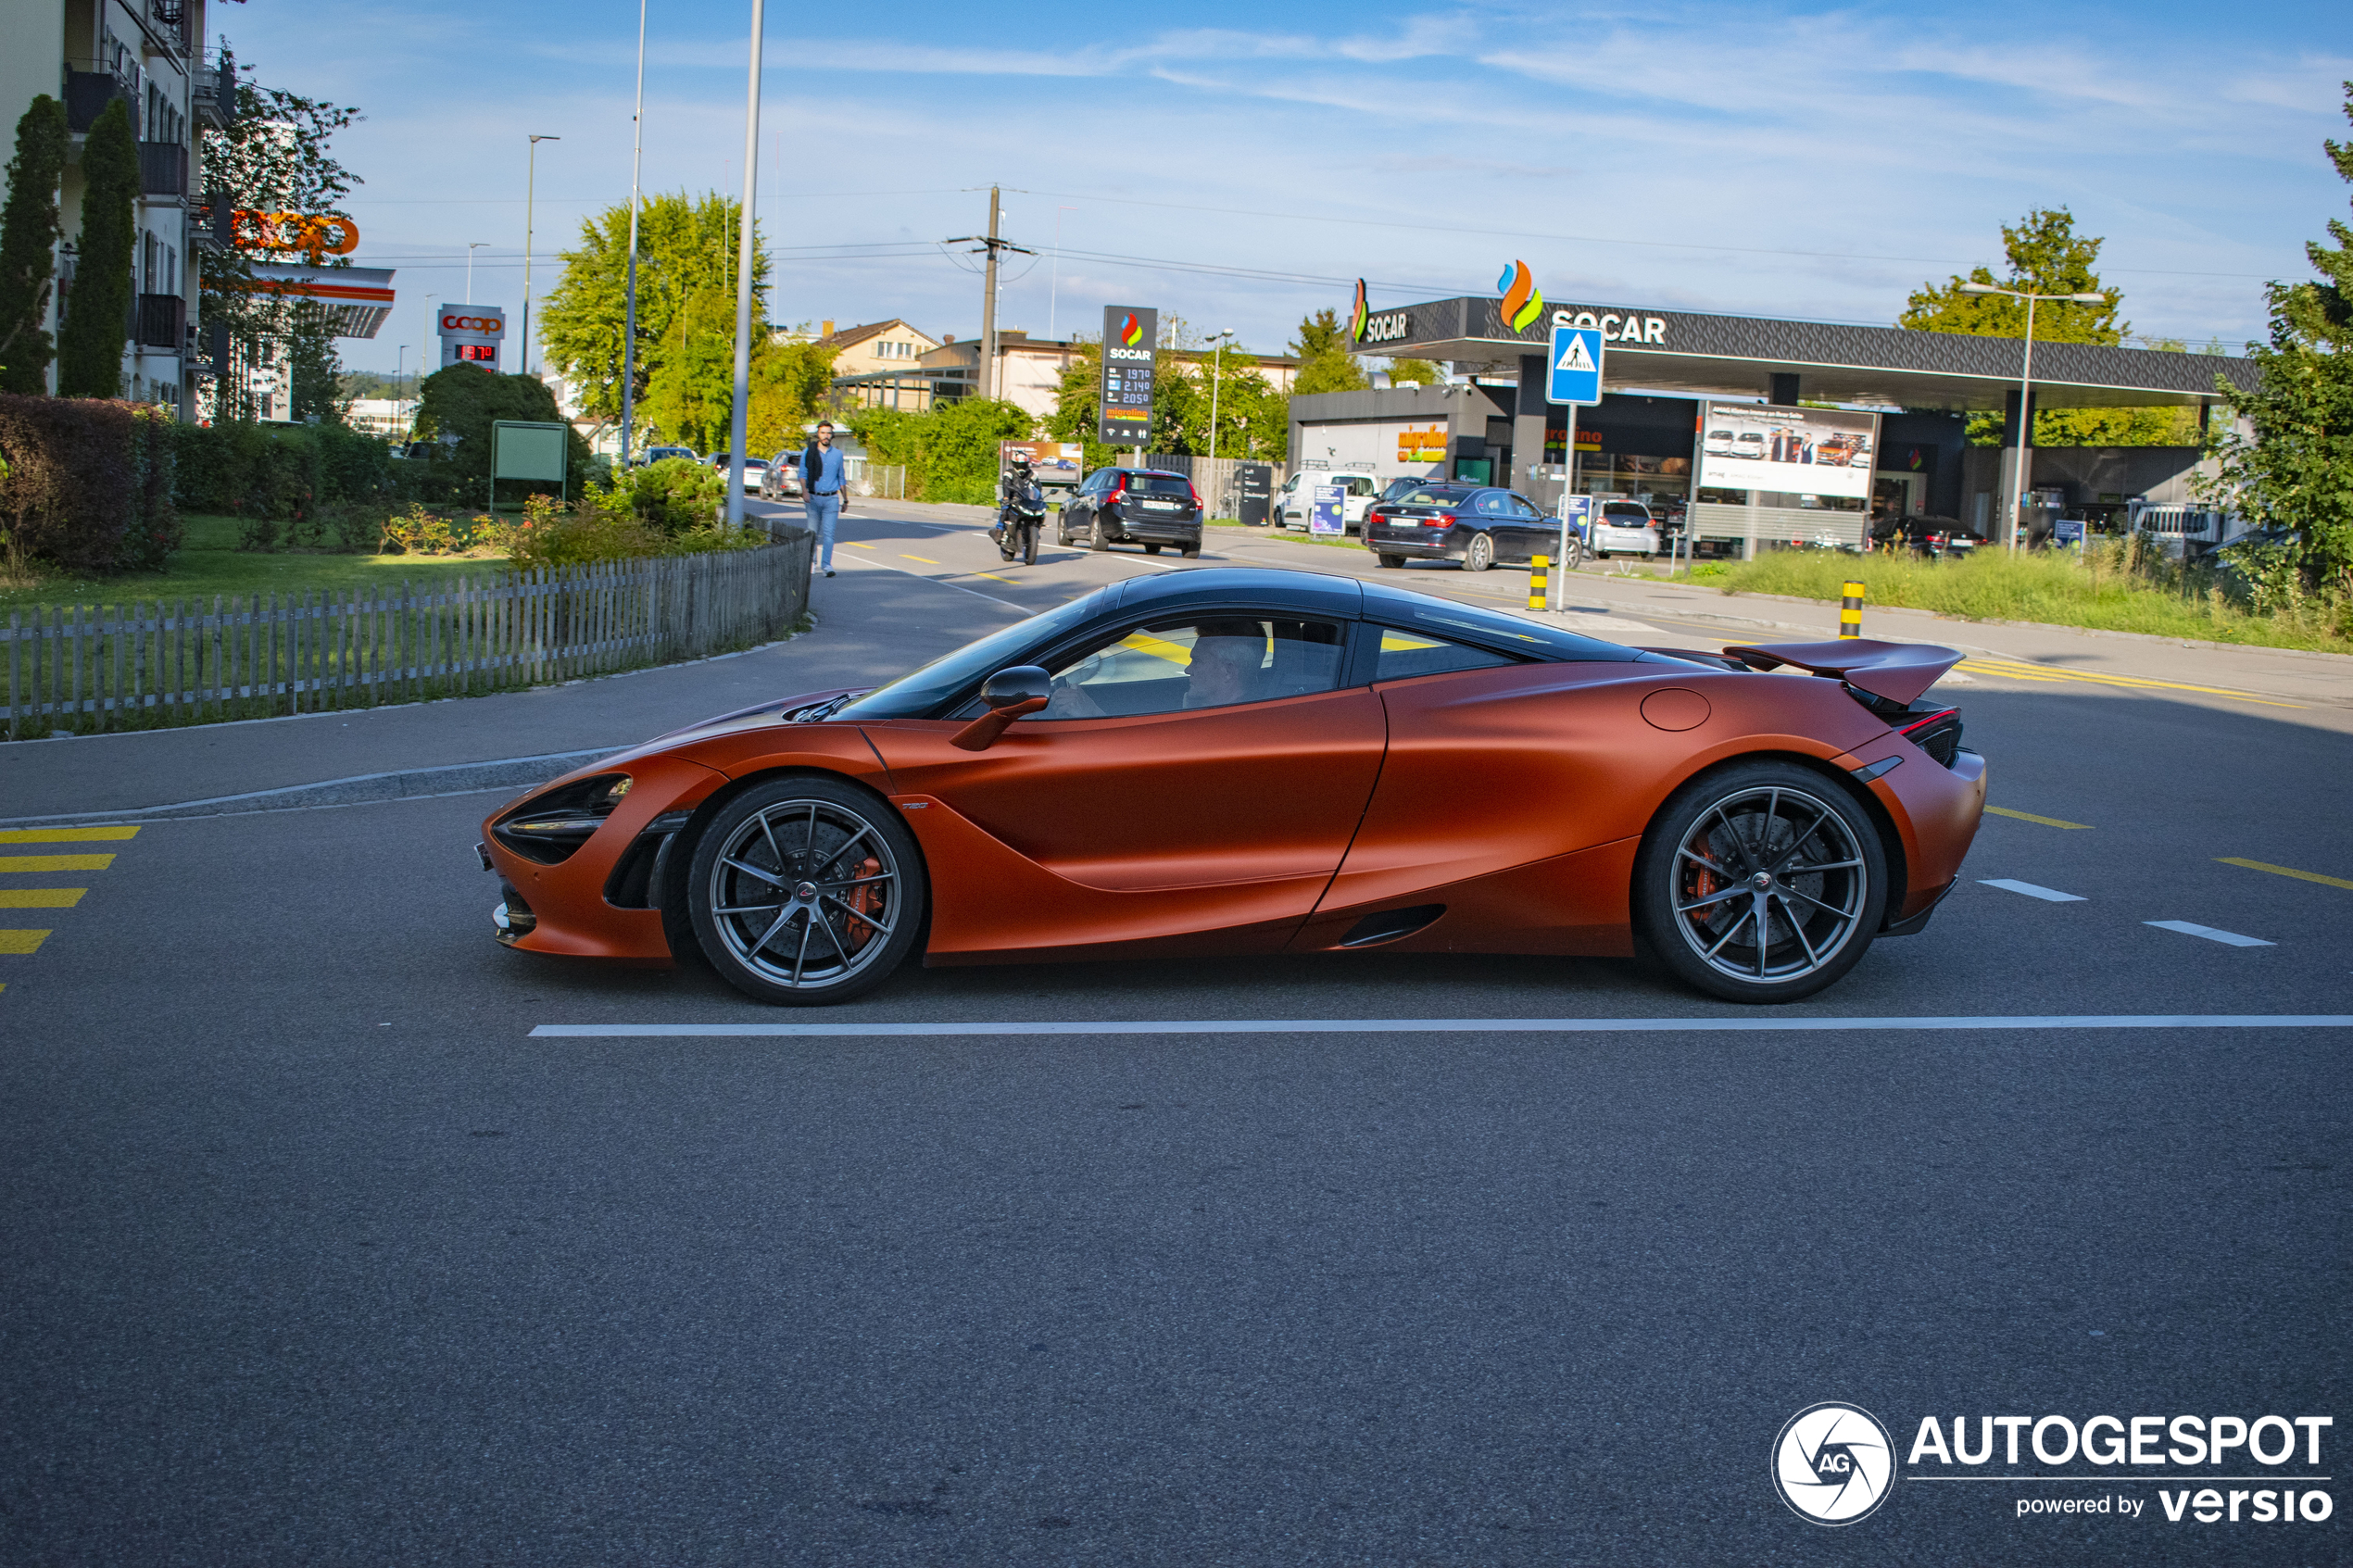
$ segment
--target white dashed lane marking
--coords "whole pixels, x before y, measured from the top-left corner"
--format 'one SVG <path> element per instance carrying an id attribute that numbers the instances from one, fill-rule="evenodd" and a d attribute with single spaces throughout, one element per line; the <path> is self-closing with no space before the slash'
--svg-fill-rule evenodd
<path id="1" fill-rule="evenodd" d="M 2062 902 L 2086 901 L 2082 897 L 2051 889 L 2025 882 L 2010 879 L 1980 879 L 1982 884 L 2019 894 L 2041 900 L 2057 903 Z"/>
<path id="2" fill-rule="evenodd" d="M 2149 921 L 2143 923 L 2155 927 L 2239 947 L 2274 947 L 2272 942 L 2192 922 L 2180 921 Z"/>

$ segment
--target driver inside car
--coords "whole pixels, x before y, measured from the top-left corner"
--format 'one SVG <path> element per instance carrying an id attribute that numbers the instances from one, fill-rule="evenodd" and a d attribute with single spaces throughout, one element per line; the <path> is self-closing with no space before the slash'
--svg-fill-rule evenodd
<path id="1" fill-rule="evenodd" d="M 1261 622 L 1231 619 L 1204 621 L 1194 627 L 1189 652 L 1169 640 L 1181 629 L 1162 627 L 1096 651 L 1070 665 L 1053 678 L 1051 704 L 1037 716 L 1042 720 L 1082 719 L 1226 707 L 1266 698 L 1266 633 Z M 1154 700 L 1140 706 L 1132 697 L 1155 687 Z M 1165 671 L 1165 676 L 1138 680 L 1139 662 L 1147 672 Z M 1176 668 L 1176 656 L 1184 651 L 1187 662 Z M 1150 652 L 1130 646 L 1138 641 L 1149 645 Z"/>

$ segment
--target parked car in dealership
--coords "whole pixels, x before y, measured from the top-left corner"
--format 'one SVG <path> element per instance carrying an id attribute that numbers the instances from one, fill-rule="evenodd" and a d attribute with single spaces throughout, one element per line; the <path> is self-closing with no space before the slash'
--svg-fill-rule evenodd
<path id="1" fill-rule="evenodd" d="M 1875 521 L 1869 536 L 1873 545 L 1897 544 L 1917 556 L 1931 559 L 1965 558 L 1983 541 L 1957 519 L 1924 514 L 1910 514 Z"/>
<path id="2" fill-rule="evenodd" d="M 1662 549 L 1662 533 L 1645 503 L 1629 499 L 1611 499 L 1602 502 L 1600 515 L 1587 523 L 1587 546 L 1597 558 L 1606 559 L 1617 554 L 1636 554 L 1650 559 Z"/>
<path id="3" fill-rule="evenodd" d="M 1135 468 L 1107 468 L 1091 472 L 1058 514 L 1057 539 L 1065 547 L 1082 541 L 1092 550 L 1108 550 L 1114 544 L 1139 543 L 1147 555 L 1158 555 L 1164 546 L 1174 546 L 1187 558 L 1197 558 L 1202 548 L 1203 508 L 1189 478 L 1175 472 Z"/>
<path id="4" fill-rule="evenodd" d="M 1707 433 L 1705 442 L 1705 456 L 1729 458 L 1740 455 L 1734 432 L 1727 428 L 1718 428 Z"/>
<path id="5" fill-rule="evenodd" d="M 648 446 L 641 453 L 638 460 L 642 465 L 667 459 L 682 459 L 698 464 L 702 459 L 691 447 L 673 445 Z"/>
<path id="6" fill-rule="evenodd" d="M 1364 540 L 1382 567 L 1400 568 L 1409 559 L 1453 559 L 1470 571 L 1483 571 L 1497 564 L 1527 564 L 1537 553 L 1553 554 L 1557 546 L 1558 521 L 1511 490 L 1445 482 L 1427 482 L 1394 500 L 1373 505 L 1365 515 Z"/>
<path id="7" fill-rule="evenodd" d="M 1275 495 L 1270 509 L 1270 521 L 1276 528 L 1309 528 L 1316 486 L 1336 484 L 1341 487 L 1344 533 L 1360 533 L 1366 509 L 1380 493 L 1380 482 L 1367 470 L 1302 470 L 1291 474 Z"/>
<path id="8" fill-rule="evenodd" d="M 1768 458 L 1768 449 L 1766 438 L 1762 433 L 1755 431 L 1741 431 L 1733 435 L 1733 448 L 1730 455 L 1743 459 L 1762 461 Z"/>

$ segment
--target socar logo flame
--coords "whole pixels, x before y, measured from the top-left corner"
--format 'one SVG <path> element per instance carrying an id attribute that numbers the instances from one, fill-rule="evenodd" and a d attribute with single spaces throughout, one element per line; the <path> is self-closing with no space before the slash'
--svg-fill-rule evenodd
<path id="1" fill-rule="evenodd" d="M 1121 342 L 1131 348 L 1139 343 L 1143 334 L 1137 314 L 1131 311 L 1127 315 L 1120 332 Z"/>
<path id="2" fill-rule="evenodd" d="M 1516 259 L 1500 276 L 1496 286 L 1503 295 L 1502 315 L 1515 332 L 1522 331 L 1540 317 L 1544 307 L 1544 301 L 1525 261 Z"/>
<path id="3" fill-rule="evenodd" d="M 1350 320 L 1350 332 L 1353 340 L 1362 343 L 1365 339 L 1369 319 L 1365 281 L 1360 278 L 1355 285 Z"/>

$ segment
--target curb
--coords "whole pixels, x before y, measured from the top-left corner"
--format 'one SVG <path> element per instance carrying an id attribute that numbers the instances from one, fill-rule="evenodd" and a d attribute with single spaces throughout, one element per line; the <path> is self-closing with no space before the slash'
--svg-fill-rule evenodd
<path id="1" fill-rule="evenodd" d="M 583 762 L 626 750 L 626 746 L 448 765 L 434 768 L 358 775 L 315 783 L 138 809 L 0 819 L 0 827 L 23 827 L 136 820 L 141 822 L 304 809 L 526 787 L 544 783 Z"/>

